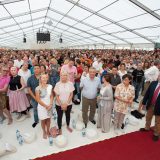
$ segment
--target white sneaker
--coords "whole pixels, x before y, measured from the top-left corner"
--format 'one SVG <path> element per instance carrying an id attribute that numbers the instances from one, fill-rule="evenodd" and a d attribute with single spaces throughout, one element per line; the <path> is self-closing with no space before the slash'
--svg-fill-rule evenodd
<path id="1" fill-rule="evenodd" d="M 114 129 L 114 133 L 118 136 L 119 134 L 119 130 L 118 129 Z"/>
<path id="2" fill-rule="evenodd" d="M 120 129 L 121 133 L 123 134 L 127 133 L 125 131 L 125 129 Z"/>
<path id="3" fill-rule="evenodd" d="M 20 122 L 25 120 L 26 119 L 26 115 L 22 115 L 18 120 L 17 118 L 17 122 Z"/>

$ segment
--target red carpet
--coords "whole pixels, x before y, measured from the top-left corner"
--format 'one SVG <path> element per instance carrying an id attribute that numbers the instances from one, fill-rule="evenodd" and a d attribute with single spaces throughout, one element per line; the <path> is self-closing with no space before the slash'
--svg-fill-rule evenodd
<path id="1" fill-rule="evenodd" d="M 39 158 L 34 159 L 36 160 L 108 160 L 156 160 L 160 160 L 160 140 L 157 142 L 153 142 L 152 139 L 152 132 L 144 133 L 138 131 L 133 133 L 132 133 L 122 136 L 99 142 L 85 146 L 77 148 L 56 154 L 54 154 L 47 156 Z"/>

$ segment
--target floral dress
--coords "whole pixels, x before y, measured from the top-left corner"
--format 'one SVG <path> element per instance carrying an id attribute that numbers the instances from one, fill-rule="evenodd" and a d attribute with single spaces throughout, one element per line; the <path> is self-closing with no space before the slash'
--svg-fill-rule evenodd
<path id="1" fill-rule="evenodd" d="M 123 99 L 124 100 L 128 100 L 129 98 L 133 98 L 134 100 L 135 92 L 134 87 L 131 85 L 130 85 L 126 88 L 124 84 L 122 83 L 118 85 L 117 85 L 115 93 L 115 97 L 118 97 Z M 129 104 L 123 102 L 116 99 L 115 98 L 114 109 L 115 111 L 121 113 L 126 114 L 128 111 Z"/>

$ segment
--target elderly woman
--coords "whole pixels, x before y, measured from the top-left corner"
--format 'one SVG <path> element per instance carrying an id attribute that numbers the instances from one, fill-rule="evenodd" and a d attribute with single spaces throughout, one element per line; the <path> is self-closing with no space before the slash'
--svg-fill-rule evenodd
<path id="1" fill-rule="evenodd" d="M 58 117 L 57 121 L 59 130 L 59 134 L 62 134 L 62 129 L 61 131 L 62 123 L 63 112 L 65 112 L 66 117 L 67 129 L 70 132 L 72 132 L 72 129 L 69 127 L 70 123 L 70 115 L 72 107 L 72 99 L 73 95 L 74 87 L 73 83 L 68 80 L 69 79 L 68 77 L 68 73 L 66 71 L 62 71 L 60 74 L 60 82 L 57 83 L 54 89 L 54 91 L 56 95 L 56 108 L 58 116 Z"/>
<path id="2" fill-rule="evenodd" d="M 125 74 L 122 78 L 122 83 L 118 85 L 117 86 L 115 92 L 115 97 L 114 112 L 115 110 L 114 124 L 115 134 L 118 134 L 119 129 L 121 129 L 122 124 L 124 120 L 125 114 L 129 113 L 128 112 L 128 109 L 131 105 L 133 102 L 133 100 L 135 96 L 135 92 L 134 88 L 130 83 L 132 79 L 131 75 Z"/>
<path id="3" fill-rule="evenodd" d="M 38 87 L 36 89 L 36 97 L 38 104 L 38 116 L 41 121 L 41 125 L 43 132 L 43 138 L 46 139 L 48 135 L 49 137 L 50 135 L 50 131 L 49 133 L 51 120 L 51 113 L 52 115 L 51 111 L 53 104 L 53 100 L 52 85 L 48 84 L 47 85 L 48 79 L 48 74 L 43 73 L 42 75 L 41 73 L 40 79 L 40 83 Z"/>
<path id="4" fill-rule="evenodd" d="M 113 94 L 112 85 L 110 83 L 111 79 L 109 75 L 104 75 L 102 79 L 103 83 L 103 84 L 100 91 L 100 95 L 97 97 L 99 109 L 98 107 L 98 117 L 97 128 L 101 128 L 103 133 L 109 132 L 110 128 L 111 118 L 111 114 L 113 106 Z"/>
<path id="5" fill-rule="evenodd" d="M 19 114 L 20 115 L 16 118 L 19 120 L 22 116 L 22 114 L 28 115 L 28 113 L 27 109 L 30 105 L 28 101 L 27 97 L 24 91 L 24 89 L 26 86 L 22 77 L 18 75 L 17 69 L 16 67 L 12 67 L 10 70 L 11 74 L 11 76 L 9 84 L 9 99 L 10 111 L 13 112 L 18 112 Z"/>

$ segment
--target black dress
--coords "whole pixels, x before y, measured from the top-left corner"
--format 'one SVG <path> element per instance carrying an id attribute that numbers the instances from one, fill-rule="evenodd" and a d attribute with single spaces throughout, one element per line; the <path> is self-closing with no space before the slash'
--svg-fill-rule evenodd
<path id="1" fill-rule="evenodd" d="M 15 77 L 12 76 L 9 83 L 9 89 L 13 91 L 14 91 L 21 88 L 22 86 L 20 80 L 21 82 L 21 76 L 18 75 Z"/>

